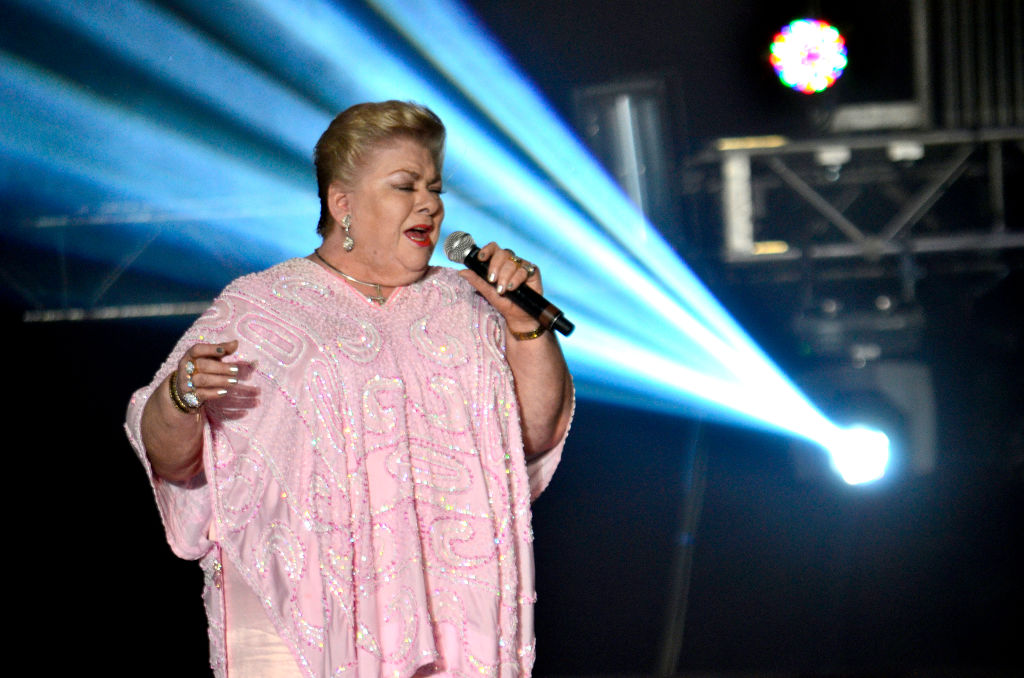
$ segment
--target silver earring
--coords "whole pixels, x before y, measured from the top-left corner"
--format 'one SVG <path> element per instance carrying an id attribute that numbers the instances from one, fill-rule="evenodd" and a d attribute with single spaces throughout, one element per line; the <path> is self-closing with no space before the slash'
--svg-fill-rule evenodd
<path id="1" fill-rule="evenodd" d="M 350 233 L 351 221 L 351 214 L 346 214 L 342 219 L 341 223 L 345 231 L 345 237 L 343 243 L 343 247 L 346 252 L 349 252 L 353 250 L 355 243 Z"/>

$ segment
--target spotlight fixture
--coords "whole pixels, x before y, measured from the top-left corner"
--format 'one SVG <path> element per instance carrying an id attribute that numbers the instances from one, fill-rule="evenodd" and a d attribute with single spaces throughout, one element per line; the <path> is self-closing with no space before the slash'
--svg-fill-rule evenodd
<path id="1" fill-rule="evenodd" d="M 837 430 L 828 447 L 833 466 L 846 483 L 853 485 L 859 485 L 876 481 L 883 477 L 889 462 L 889 437 L 884 433 L 858 424 L 849 428 Z"/>
<path id="2" fill-rule="evenodd" d="M 793 21 L 776 34 L 771 45 L 769 61 L 784 85 L 805 94 L 820 93 L 833 86 L 842 74 L 847 64 L 847 51 L 844 38 L 835 27 L 822 20 L 807 18 Z"/>

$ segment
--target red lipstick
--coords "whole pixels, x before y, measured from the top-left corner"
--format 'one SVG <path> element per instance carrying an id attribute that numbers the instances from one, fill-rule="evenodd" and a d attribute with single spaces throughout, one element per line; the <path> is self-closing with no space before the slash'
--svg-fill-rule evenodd
<path id="1" fill-rule="evenodd" d="M 432 245 L 430 235 L 433 230 L 432 224 L 420 224 L 405 231 L 405 236 L 414 244 L 421 247 L 428 247 Z"/>

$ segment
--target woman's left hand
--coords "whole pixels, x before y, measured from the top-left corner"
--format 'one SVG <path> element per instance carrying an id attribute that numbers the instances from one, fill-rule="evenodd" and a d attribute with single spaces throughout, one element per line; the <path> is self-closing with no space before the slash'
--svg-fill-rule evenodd
<path id="1" fill-rule="evenodd" d="M 492 241 L 480 250 L 477 258 L 488 263 L 488 276 L 493 286 L 468 269 L 460 271 L 460 275 L 476 288 L 492 306 L 502 314 L 511 333 L 507 345 L 506 358 L 514 376 L 515 388 L 519 405 L 524 448 L 527 457 L 550 450 L 565 435 L 572 414 L 573 394 L 572 380 L 557 340 L 552 332 L 536 332 L 541 324 L 504 295 L 509 291 L 525 285 L 540 294 L 544 293 L 539 271 L 535 265 L 518 257 L 510 250 L 502 249 Z"/>
<path id="2" fill-rule="evenodd" d="M 492 242 L 481 248 L 477 255 L 479 260 L 488 262 L 488 281 L 484 281 L 475 273 L 467 269 L 460 271 L 460 275 L 476 288 L 494 308 L 501 313 L 510 329 L 516 332 L 529 332 L 535 330 L 540 323 L 505 296 L 508 291 L 516 289 L 524 284 L 540 294 L 544 294 L 540 273 L 536 265 L 519 257 L 511 250 L 500 248 L 496 243 Z"/>

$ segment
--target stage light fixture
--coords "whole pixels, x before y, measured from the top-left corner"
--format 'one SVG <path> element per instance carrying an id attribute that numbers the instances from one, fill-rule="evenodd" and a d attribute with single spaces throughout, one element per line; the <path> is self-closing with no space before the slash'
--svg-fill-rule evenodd
<path id="1" fill-rule="evenodd" d="M 834 438 L 828 444 L 828 449 L 835 471 L 850 485 L 861 485 L 881 479 L 884 475 L 890 459 L 890 442 L 888 436 L 883 432 L 860 425 L 856 425 L 848 428 L 836 430 Z"/>
<path id="2" fill-rule="evenodd" d="M 847 50 L 844 39 L 836 28 L 824 21 L 816 19 L 806 18 L 795 20 L 780 30 L 774 37 L 770 49 L 769 61 L 784 85 L 805 94 L 819 93 L 833 86 L 842 74 L 847 64 Z"/>
<path id="3" fill-rule="evenodd" d="M 184 12 L 171 13 L 141 1 L 59 0 L 43 4 L 19 0 L 27 10 L 108 47 L 113 59 L 162 82 L 185 102 L 197 102 L 302 162 L 333 113 L 363 99 L 414 99 L 433 108 L 447 124 L 450 138 L 445 171 L 448 228 L 468 231 L 480 242 L 495 240 L 541 263 L 547 292 L 577 324 L 578 331 L 563 343 L 582 395 L 787 432 L 829 446 L 839 431 L 770 360 L 728 314 L 511 63 L 463 5 L 449 1 L 370 0 L 369 4 L 316 1 L 259 0 L 221 5 L 193 0 L 177 0 Z M 233 151 L 207 130 L 121 107 L 34 65 L 0 53 L 0 80 L 20 101 L 0 103 L 6 129 L 19 130 L 0 142 L 0 148 L 56 177 L 68 177 L 92 187 L 90 195 L 112 195 L 169 210 L 184 201 L 231 201 L 258 195 L 261 205 L 289 205 L 286 218 L 270 210 L 265 219 L 208 217 L 197 228 L 176 233 L 184 246 L 208 253 L 224 247 L 243 248 L 255 270 L 286 256 L 301 256 L 315 246 L 316 194 L 312 179 L 286 171 L 262 154 Z M 172 279 L 203 279 L 186 261 L 172 261 L 161 273 Z M 116 260 L 116 243 L 81 244 L 90 258 Z M 649 236 L 641 242 L 628 237 L 638 222 Z M 82 196 L 59 195 L 70 210 Z M 179 17 L 200 17 L 203 30 Z M 132 22 L 128 40 L 122 23 L 129 14 Z M 260 92 L 261 105 L 245 91 Z M 856 455 L 844 446 L 843 458 Z"/>

